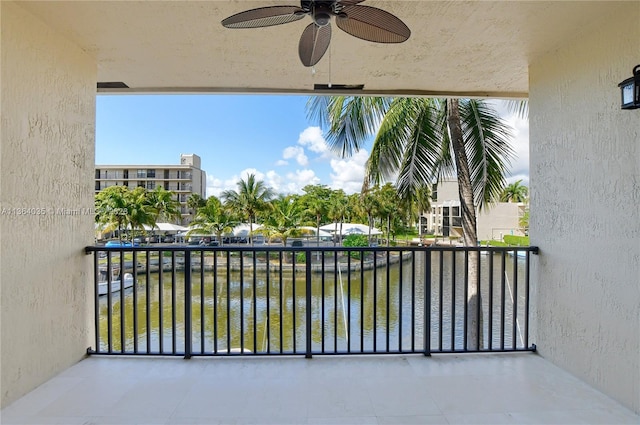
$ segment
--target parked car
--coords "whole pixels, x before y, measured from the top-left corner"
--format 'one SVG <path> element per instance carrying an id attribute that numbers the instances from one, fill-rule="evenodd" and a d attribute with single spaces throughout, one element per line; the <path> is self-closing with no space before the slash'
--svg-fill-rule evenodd
<path id="1" fill-rule="evenodd" d="M 116 241 L 108 241 L 105 245 L 105 247 L 132 247 L 132 245 L 130 242 L 122 241 L 124 242 Z"/>

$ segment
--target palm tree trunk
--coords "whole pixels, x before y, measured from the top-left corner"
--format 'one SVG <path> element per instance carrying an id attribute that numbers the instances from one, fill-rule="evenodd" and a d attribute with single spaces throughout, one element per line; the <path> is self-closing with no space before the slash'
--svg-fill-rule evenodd
<path id="1" fill-rule="evenodd" d="M 249 234 L 250 244 L 253 248 L 254 243 L 253 242 L 253 216 L 250 216 L 249 218 L 250 230 Z"/>
<path id="2" fill-rule="evenodd" d="M 455 158 L 462 214 L 463 240 L 465 246 L 477 246 L 477 223 L 474 202 L 473 191 L 459 112 L 459 106 L 457 98 L 447 100 L 448 124 Z M 482 338 L 482 316 L 478 277 L 478 252 L 469 252 L 468 274 L 467 311 L 467 348 L 472 349 L 479 349 Z M 480 329 L 480 333 L 476 330 Z"/>

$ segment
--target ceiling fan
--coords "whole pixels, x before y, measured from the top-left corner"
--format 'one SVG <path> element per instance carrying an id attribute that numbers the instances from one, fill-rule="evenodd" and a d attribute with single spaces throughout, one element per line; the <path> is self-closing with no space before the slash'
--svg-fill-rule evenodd
<path id="1" fill-rule="evenodd" d="M 251 9 L 233 15 L 221 21 L 225 28 L 257 28 L 278 25 L 296 21 L 303 18 L 308 14 L 314 21 L 305 28 L 299 42 L 299 56 L 304 66 L 309 67 L 318 63 L 328 49 L 331 38 L 331 18 L 335 16 L 335 24 L 342 30 L 353 36 L 364 40 L 381 43 L 400 43 L 406 41 L 410 36 L 411 32 L 404 22 L 390 13 L 378 8 L 358 5 L 365 0 L 302 0 L 300 7 L 294 6 L 274 6 Z"/>

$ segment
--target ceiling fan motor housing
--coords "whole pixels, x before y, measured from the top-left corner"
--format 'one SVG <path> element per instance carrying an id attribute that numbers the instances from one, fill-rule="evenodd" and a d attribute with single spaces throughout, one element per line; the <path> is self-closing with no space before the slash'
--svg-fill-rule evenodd
<path id="1" fill-rule="evenodd" d="M 316 1 L 311 4 L 312 9 L 311 11 L 313 19 L 316 25 L 320 27 L 323 27 L 329 24 L 331 19 L 331 16 L 335 14 L 335 1 Z"/>

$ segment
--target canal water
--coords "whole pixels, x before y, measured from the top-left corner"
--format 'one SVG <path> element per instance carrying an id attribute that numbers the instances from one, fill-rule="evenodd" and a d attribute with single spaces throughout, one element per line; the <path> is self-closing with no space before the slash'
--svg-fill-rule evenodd
<path id="1" fill-rule="evenodd" d="M 430 312 L 430 338 L 432 350 L 462 349 L 464 345 L 465 303 L 465 252 L 432 252 L 430 300 L 425 285 L 425 254 L 418 253 L 411 259 L 375 269 L 334 273 L 334 267 L 327 264 L 326 273 L 312 273 L 311 292 L 311 335 L 313 352 L 421 352 L 425 344 L 425 310 Z M 221 354 L 234 351 L 293 354 L 306 352 L 306 287 L 305 272 L 232 270 L 222 267 L 201 273 L 198 265 L 192 272 L 191 317 L 192 352 L 196 354 Z M 123 296 L 118 292 L 109 297 L 99 296 L 99 351 L 108 352 L 110 339 L 112 352 L 181 353 L 185 351 L 185 284 L 183 271 L 158 273 L 138 273 L 135 288 L 126 289 Z M 526 343 L 525 305 L 527 293 L 525 259 L 501 254 L 479 255 L 483 347 L 524 348 Z"/>

